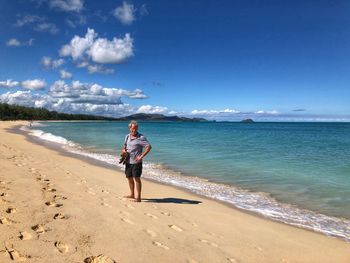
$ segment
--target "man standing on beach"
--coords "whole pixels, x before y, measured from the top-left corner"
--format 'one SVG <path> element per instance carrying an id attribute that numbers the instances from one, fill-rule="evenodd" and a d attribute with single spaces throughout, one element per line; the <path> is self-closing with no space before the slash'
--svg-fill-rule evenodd
<path id="1" fill-rule="evenodd" d="M 122 149 L 122 153 L 127 152 L 130 154 L 126 161 L 125 174 L 128 181 L 129 186 L 130 190 L 130 195 L 125 196 L 131 199 L 136 202 L 141 202 L 141 195 L 142 185 L 141 181 L 142 167 L 142 160 L 150 151 L 152 147 L 143 134 L 138 133 L 138 124 L 136 121 L 132 121 L 128 124 L 130 132 L 125 138 L 124 145 Z M 135 193 L 135 183 L 136 185 L 136 196 Z"/>

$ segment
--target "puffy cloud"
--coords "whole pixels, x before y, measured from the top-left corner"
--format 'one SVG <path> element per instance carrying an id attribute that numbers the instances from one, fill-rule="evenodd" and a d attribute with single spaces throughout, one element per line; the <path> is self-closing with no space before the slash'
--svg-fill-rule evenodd
<path id="1" fill-rule="evenodd" d="M 62 47 L 59 52 L 61 56 L 71 56 L 74 61 L 76 61 L 78 66 L 83 67 L 81 63 L 84 63 L 86 68 L 88 63 L 87 60 L 91 59 L 93 62 L 103 64 L 115 64 L 122 63 L 133 55 L 133 40 L 128 33 L 124 38 L 119 39 L 115 37 L 110 41 L 105 38 L 97 38 L 98 34 L 92 29 L 88 28 L 86 35 L 84 37 L 74 36 L 70 43 L 63 46 Z M 90 72 L 94 72 L 94 69 L 90 67 Z"/>
<path id="2" fill-rule="evenodd" d="M 156 114 L 163 114 L 167 113 L 168 109 L 167 107 L 156 106 L 146 105 L 142 105 L 142 106 L 138 108 L 137 113 L 141 113 Z"/>
<path id="3" fill-rule="evenodd" d="M 60 78 L 64 79 L 71 78 L 72 78 L 73 75 L 71 75 L 73 74 L 63 69 L 61 70 L 60 71 Z"/>
<path id="4" fill-rule="evenodd" d="M 117 64 L 125 61 L 129 57 L 133 56 L 133 39 L 127 33 L 123 39 L 119 39 L 114 37 L 112 41 L 102 38 L 96 40 L 93 44 L 88 52 L 94 62 L 99 63 L 112 63 Z"/>
<path id="5" fill-rule="evenodd" d="M 32 80 L 26 80 L 22 82 L 21 81 L 21 86 L 25 89 L 33 90 L 37 90 L 42 89 L 46 87 L 46 82 L 44 80 L 38 79 L 34 79 Z"/>
<path id="6" fill-rule="evenodd" d="M 24 106 L 30 107 L 34 107 L 35 105 L 35 100 L 36 102 L 35 96 L 32 95 L 30 91 L 17 91 L 13 93 L 8 92 L 0 95 L 0 101 L 4 103 L 21 105 Z"/>
<path id="7" fill-rule="evenodd" d="M 134 12 L 136 11 L 133 5 L 126 2 L 123 2 L 122 6 L 118 6 L 113 12 L 113 14 L 122 24 L 129 25 L 135 20 Z"/>
<path id="8" fill-rule="evenodd" d="M 55 34 L 57 34 L 59 30 L 56 26 L 56 25 L 51 23 L 43 22 L 44 23 L 40 23 L 35 26 L 34 30 L 41 32 L 47 32 L 54 35 Z"/>
<path id="9" fill-rule="evenodd" d="M 50 0 L 49 2 L 49 6 L 54 9 L 67 12 L 79 12 L 83 9 L 84 1 L 82 0 Z"/>
<path id="10" fill-rule="evenodd" d="M 85 36 L 85 37 L 74 36 L 70 43 L 63 46 L 59 52 L 61 56 L 70 56 L 75 60 L 82 59 L 85 54 L 86 51 L 91 47 L 94 42 L 94 40 L 97 36 L 97 33 L 95 33 L 94 29 L 92 29 L 88 28 L 88 30 Z"/>
<path id="11" fill-rule="evenodd" d="M 45 95 L 39 94 L 33 94 L 34 91 L 19 91 L 12 93 L 8 92 L 0 95 L 0 101 L 11 104 L 17 104 L 32 107 L 44 107 L 50 110 L 54 110 L 60 112 L 89 114 L 109 116 L 115 117 L 129 115 L 136 112 L 135 108 L 128 104 L 124 104 L 121 100 L 122 97 L 137 98 L 144 98 L 146 97 L 141 90 L 136 90 L 132 91 L 114 88 L 106 88 L 95 83 L 91 84 L 87 83 L 82 83 L 78 81 L 72 81 L 70 85 L 63 80 L 57 80 L 50 88 L 49 93 Z"/>
<path id="12" fill-rule="evenodd" d="M 10 79 L 5 80 L 7 81 L 0 81 L 0 87 L 9 88 L 10 88 L 14 87 L 19 86 L 20 83 L 17 81 L 13 81 Z"/>
<path id="13" fill-rule="evenodd" d="M 21 45 L 21 43 L 15 38 L 11 38 L 13 39 L 9 39 L 6 44 L 8 46 L 13 47 L 17 47 Z"/>
<path id="14" fill-rule="evenodd" d="M 41 64 L 46 68 L 55 69 L 59 67 L 65 63 L 64 59 L 61 59 L 53 60 L 51 57 L 45 56 L 41 59 Z"/>

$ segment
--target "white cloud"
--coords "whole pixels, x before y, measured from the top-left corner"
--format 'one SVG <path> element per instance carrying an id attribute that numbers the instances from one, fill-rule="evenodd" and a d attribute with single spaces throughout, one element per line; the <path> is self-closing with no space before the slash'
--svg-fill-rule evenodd
<path id="1" fill-rule="evenodd" d="M 60 112 L 89 114 L 109 116 L 115 117 L 129 115 L 136 112 L 135 108 L 128 104 L 124 104 L 121 100 L 122 97 L 135 98 L 146 98 L 142 91 L 137 89 L 133 91 L 115 88 L 107 88 L 95 83 L 90 84 L 77 81 L 72 81 L 70 85 L 63 80 L 57 80 L 50 88 L 49 93 L 45 95 L 39 94 L 33 94 L 34 91 L 19 91 L 12 93 L 8 92 L 0 95 L 0 101 L 11 104 L 17 104 L 32 107 L 44 107 L 50 110 L 54 110 Z"/>
<path id="2" fill-rule="evenodd" d="M 7 81 L 0 81 L 0 87 L 8 88 L 12 88 L 18 86 L 19 86 L 20 83 L 17 81 L 13 81 L 10 79 L 5 80 Z"/>
<path id="3" fill-rule="evenodd" d="M 67 18 L 66 21 L 67 25 L 71 27 L 72 28 L 76 28 L 77 26 L 81 26 L 86 24 L 87 23 L 86 18 L 86 17 L 82 15 L 78 15 L 74 18 Z"/>
<path id="4" fill-rule="evenodd" d="M 44 80 L 38 79 L 34 79 L 32 80 L 26 80 L 22 82 L 21 81 L 21 86 L 25 89 L 33 90 L 37 90 L 42 89 L 46 87 L 46 82 Z"/>
<path id="5" fill-rule="evenodd" d="M 91 47 L 93 43 L 95 38 L 97 37 L 97 33 L 95 33 L 94 29 L 92 29 L 88 28 L 86 35 L 83 38 L 78 36 L 74 36 L 70 43 L 63 46 L 59 52 L 61 56 L 70 56 L 75 60 L 82 59 L 84 56 L 86 51 Z"/>
<path id="6" fill-rule="evenodd" d="M 82 0 L 50 0 L 49 2 L 49 6 L 54 9 L 67 12 L 78 12 L 82 11 L 84 3 L 84 1 Z"/>
<path id="7" fill-rule="evenodd" d="M 47 22 L 47 21 L 46 17 L 42 17 L 35 15 L 27 15 L 17 19 L 16 23 L 13 25 L 17 27 L 22 27 L 26 25 L 32 24 L 35 27 L 33 28 L 35 31 L 42 32 L 47 32 L 53 34 L 55 34 L 59 32 L 59 30 L 55 24 Z M 32 44 L 27 44 L 30 45 Z"/>
<path id="8" fill-rule="evenodd" d="M 101 65 L 87 65 L 88 72 L 91 74 L 97 73 L 110 74 L 114 73 L 114 69 L 111 69 L 105 68 Z"/>
<path id="9" fill-rule="evenodd" d="M 118 6 L 113 12 L 113 15 L 123 24 L 128 25 L 132 24 L 135 19 L 135 18 L 134 14 L 136 10 L 132 4 L 128 4 L 127 2 L 123 2 L 122 6 Z"/>
<path id="10" fill-rule="evenodd" d="M 60 78 L 64 79 L 71 78 L 72 78 L 73 75 L 71 75 L 73 74 L 63 69 L 61 70 L 60 71 Z"/>
<path id="11" fill-rule="evenodd" d="M 21 18 L 17 19 L 16 24 L 15 22 L 14 26 L 19 27 L 21 27 L 28 24 L 31 24 L 44 21 L 45 19 L 44 17 L 40 17 L 36 15 L 27 15 Z"/>
<path id="12" fill-rule="evenodd" d="M 20 46 L 21 44 L 17 39 L 13 38 L 9 40 L 8 40 L 6 44 L 7 46 L 16 47 Z"/>
<path id="13" fill-rule="evenodd" d="M 253 113 L 258 114 L 259 114 L 272 115 L 270 114 L 274 115 L 279 114 L 279 112 L 275 110 L 269 111 L 260 110 Z"/>
<path id="14" fill-rule="evenodd" d="M 114 37 L 112 41 L 110 41 L 104 38 L 97 38 L 98 34 L 92 29 L 88 28 L 86 35 L 84 37 L 74 36 L 70 43 L 63 46 L 59 52 L 61 56 L 71 56 L 74 61 L 90 59 L 95 63 L 106 64 L 108 63 L 113 64 L 121 63 L 133 55 L 133 40 L 128 33 L 123 39 Z"/>
<path id="15" fill-rule="evenodd" d="M 17 91 L 13 93 L 8 92 L 0 95 L 0 101 L 4 103 L 21 105 L 24 106 L 30 107 L 34 107 L 35 103 L 35 98 L 31 93 L 30 91 Z"/>
<path id="16" fill-rule="evenodd" d="M 56 25 L 51 23 L 43 22 L 44 23 L 40 23 L 35 26 L 34 30 L 41 32 L 47 32 L 54 35 L 55 33 L 56 35 L 59 31 L 59 30 L 56 26 Z"/>
<path id="17" fill-rule="evenodd" d="M 240 111 L 232 109 L 225 109 L 223 110 L 193 110 L 191 113 L 191 114 L 196 115 L 212 115 L 229 114 L 235 114 L 240 113 Z"/>
<path id="18" fill-rule="evenodd" d="M 137 113 L 141 113 L 156 114 L 165 114 L 168 110 L 168 108 L 166 107 L 156 106 L 146 105 L 142 105 L 142 106 L 138 108 Z"/>
<path id="19" fill-rule="evenodd" d="M 31 38 L 27 41 L 20 42 L 20 41 L 15 38 L 11 38 L 13 39 L 8 40 L 6 44 L 6 45 L 11 47 L 28 46 L 32 46 L 35 39 Z"/>
<path id="20" fill-rule="evenodd" d="M 53 69 L 55 69 L 59 67 L 65 63 L 64 59 L 59 58 L 61 59 L 53 60 L 51 57 L 45 56 L 41 59 L 41 63 L 45 68 L 50 69 L 48 68 Z"/>
<path id="21" fill-rule="evenodd" d="M 133 40 L 128 33 L 123 39 L 119 39 L 114 37 L 112 41 L 110 41 L 104 38 L 100 38 L 95 41 L 91 47 L 88 52 L 94 62 L 103 64 L 108 63 L 118 64 L 123 62 L 130 57 L 133 56 Z"/>

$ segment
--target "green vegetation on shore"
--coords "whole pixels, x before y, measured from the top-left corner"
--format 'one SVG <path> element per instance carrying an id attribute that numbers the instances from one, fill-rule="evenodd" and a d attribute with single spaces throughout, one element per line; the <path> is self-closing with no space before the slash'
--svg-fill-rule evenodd
<path id="1" fill-rule="evenodd" d="M 27 121 L 36 120 L 91 120 L 114 121 L 127 121 L 131 120 L 152 121 L 178 121 L 193 122 L 208 121 L 201 118 L 190 118 L 174 116 L 167 116 L 160 114 L 147 114 L 141 113 L 119 118 L 108 117 L 91 115 L 79 114 L 69 114 L 61 113 L 54 111 L 50 111 L 44 108 L 34 108 L 16 105 L 12 105 L 4 103 L 0 103 L 0 120 L 29 120 Z"/>

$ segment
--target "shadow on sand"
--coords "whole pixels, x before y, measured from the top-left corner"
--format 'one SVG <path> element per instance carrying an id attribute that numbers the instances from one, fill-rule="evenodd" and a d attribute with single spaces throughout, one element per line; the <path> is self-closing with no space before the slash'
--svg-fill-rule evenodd
<path id="1" fill-rule="evenodd" d="M 200 201 L 192 200 L 177 198 L 143 198 L 142 201 L 147 202 L 164 203 L 168 203 L 185 204 L 196 204 L 203 203 Z"/>

